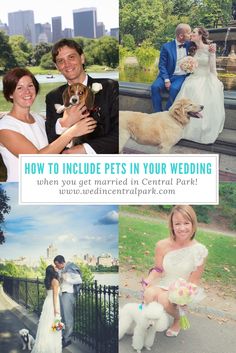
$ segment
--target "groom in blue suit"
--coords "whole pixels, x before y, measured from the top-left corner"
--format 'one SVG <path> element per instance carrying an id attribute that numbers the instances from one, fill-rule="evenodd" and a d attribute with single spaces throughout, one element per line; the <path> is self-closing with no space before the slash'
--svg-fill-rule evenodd
<path id="1" fill-rule="evenodd" d="M 186 77 L 186 73 L 180 69 L 179 62 L 187 55 L 190 44 L 189 39 L 190 41 L 191 27 L 187 24 L 179 24 L 176 28 L 175 32 L 176 36 L 175 40 L 164 44 L 161 49 L 159 64 L 159 74 L 157 78 L 153 83 L 151 87 L 151 95 L 153 106 L 154 112 L 158 112 L 162 111 L 162 99 L 161 94 L 162 90 L 166 89 L 169 93 L 169 97 L 166 106 L 166 111 L 172 105 Z"/>

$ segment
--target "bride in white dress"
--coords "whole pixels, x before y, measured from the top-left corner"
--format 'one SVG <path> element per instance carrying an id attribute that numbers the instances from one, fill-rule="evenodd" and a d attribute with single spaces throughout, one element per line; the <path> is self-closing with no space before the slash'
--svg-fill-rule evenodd
<path id="1" fill-rule="evenodd" d="M 198 62 L 198 66 L 193 73 L 186 78 L 175 100 L 185 97 L 190 99 L 197 104 L 203 105 L 202 118 L 199 119 L 191 118 L 190 122 L 184 130 L 183 138 L 189 140 L 204 144 L 214 143 L 220 133 L 223 129 L 225 118 L 223 83 L 217 78 L 216 65 L 216 55 L 212 45 L 209 45 L 208 36 L 208 32 L 202 26 L 194 29 L 191 35 L 191 40 L 193 43 L 192 49 L 195 54 L 194 56 Z"/>
<path id="2" fill-rule="evenodd" d="M 59 288 L 58 274 L 52 265 L 50 265 L 46 268 L 45 285 L 47 291 L 47 295 L 44 302 L 38 326 L 35 342 L 33 349 L 31 353 L 62 353 L 62 335 L 61 331 L 53 331 L 52 326 L 56 318 L 60 316 Z"/>
<path id="3" fill-rule="evenodd" d="M 171 303 L 168 298 L 168 289 L 170 284 L 180 278 L 198 285 L 204 269 L 205 260 L 208 254 L 206 247 L 198 242 L 194 239 L 197 227 L 197 220 L 196 215 L 192 207 L 188 205 L 178 205 L 173 208 L 169 219 L 170 237 L 159 241 L 156 246 L 155 255 L 155 267 L 150 272 L 147 278 L 141 282 L 145 285 L 144 298 L 144 302 L 149 303 L 153 301 L 157 301 L 163 305 L 165 309 L 174 319 L 173 323 L 166 333 L 167 337 L 177 336 L 180 330 L 179 312 L 175 304 Z"/>

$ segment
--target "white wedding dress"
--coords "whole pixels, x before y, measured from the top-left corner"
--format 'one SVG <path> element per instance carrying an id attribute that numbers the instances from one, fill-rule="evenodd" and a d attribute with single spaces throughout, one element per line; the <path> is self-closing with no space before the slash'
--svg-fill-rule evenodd
<path id="1" fill-rule="evenodd" d="M 182 138 L 204 144 L 214 143 L 220 133 L 223 129 L 225 118 L 223 83 L 217 78 L 215 53 L 210 53 L 207 46 L 197 50 L 194 57 L 198 60 L 198 66 L 194 73 L 189 75 L 185 80 L 175 100 L 182 98 L 190 98 L 194 103 L 199 104 L 204 106 L 201 119 L 194 118 L 192 117 L 189 124 L 185 128 Z"/>
<path id="2" fill-rule="evenodd" d="M 179 278 L 184 278 L 182 279 L 188 280 L 191 273 L 196 270 L 198 266 L 202 265 L 204 261 L 208 254 L 207 248 L 203 245 L 199 243 L 196 243 L 190 246 L 176 250 L 171 251 L 166 254 L 163 259 L 163 263 L 162 265 L 164 270 L 164 274 L 161 278 L 157 286 L 162 288 L 168 290 L 170 284 L 175 281 Z"/>
<path id="3" fill-rule="evenodd" d="M 32 113 L 33 119 L 34 117 L 35 122 L 31 124 L 23 122 L 7 114 L 0 119 L 0 131 L 5 129 L 14 131 L 21 134 L 27 138 L 38 149 L 42 149 L 48 145 L 48 141 L 46 133 L 45 124 L 45 120 L 40 114 Z M 18 182 L 18 167 L 19 159 L 13 154 L 5 147 L 0 144 L 0 154 L 2 155 L 3 161 L 7 169 L 7 182 Z"/>
<path id="4" fill-rule="evenodd" d="M 44 302 L 38 326 L 35 342 L 33 349 L 30 353 L 62 353 L 62 335 L 61 331 L 52 331 L 52 325 L 55 319 L 54 315 L 53 296 L 53 290 L 51 289 L 47 291 L 47 295 Z M 58 307 L 57 309 L 60 313 L 59 304 L 59 294 L 56 302 L 58 302 Z"/>

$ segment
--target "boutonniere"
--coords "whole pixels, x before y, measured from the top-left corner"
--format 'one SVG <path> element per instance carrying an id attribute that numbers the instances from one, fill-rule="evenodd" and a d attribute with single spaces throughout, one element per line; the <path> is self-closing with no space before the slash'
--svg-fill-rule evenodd
<path id="1" fill-rule="evenodd" d="M 93 83 L 91 87 L 91 91 L 95 94 L 99 92 L 99 91 L 103 89 L 102 84 L 97 82 Z"/>

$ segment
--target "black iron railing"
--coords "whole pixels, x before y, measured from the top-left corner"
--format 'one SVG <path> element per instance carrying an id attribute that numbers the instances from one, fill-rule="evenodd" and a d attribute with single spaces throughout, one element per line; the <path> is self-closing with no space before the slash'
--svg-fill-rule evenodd
<path id="1" fill-rule="evenodd" d="M 85 283 L 81 286 L 80 294 L 76 294 L 76 300 L 74 316 L 74 337 L 87 346 L 96 353 L 118 353 L 118 286 L 106 286 L 98 285 L 96 280 L 93 284 Z M 3 281 L 3 287 L 5 292 L 18 303 L 26 307 L 30 311 L 34 311 L 39 317 L 46 294 L 43 281 L 38 279 L 18 278 L 1 276 L 1 281 Z"/>

